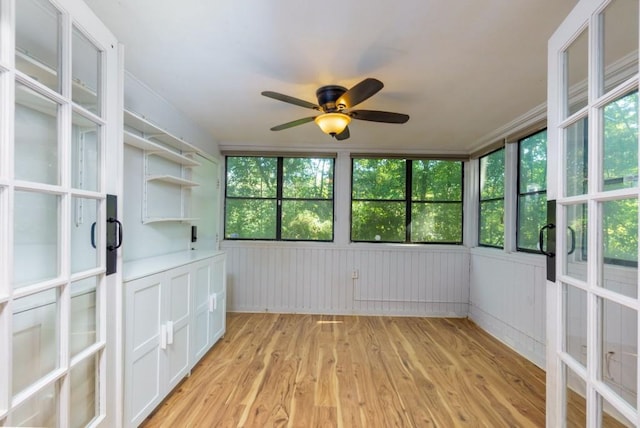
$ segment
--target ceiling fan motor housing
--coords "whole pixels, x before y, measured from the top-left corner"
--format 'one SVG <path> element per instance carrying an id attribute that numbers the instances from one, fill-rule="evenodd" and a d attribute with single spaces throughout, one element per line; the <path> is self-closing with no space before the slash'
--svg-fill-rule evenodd
<path id="1" fill-rule="evenodd" d="M 326 112 L 333 112 L 341 110 L 347 107 L 343 105 L 336 105 L 334 102 L 348 90 L 344 87 L 335 85 L 327 85 L 319 88 L 316 92 L 318 103 L 322 108 Z"/>

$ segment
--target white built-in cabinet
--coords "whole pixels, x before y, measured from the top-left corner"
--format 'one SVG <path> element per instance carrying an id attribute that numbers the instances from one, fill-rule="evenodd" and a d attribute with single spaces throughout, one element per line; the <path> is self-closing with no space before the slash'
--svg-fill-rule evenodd
<path id="1" fill-rule="evenodd" d="M 126 263 L 125 268 L 125 392 L 124 396 L 125 426 L 138 426 L 189 372 L 199 360 L 225 333 L 226 299 L 225 254 L 220 252 L 208 253 L 193 251 L 174 255 L 168 255 Z M 159 266 L 166 270 L 158 272 Z"/>
<path id="2" fill-rule="evenodd" d="M 194 157 L 199 150 L 194 146 L 175 136 L 136 114 L 125 110 L 124 115 L 124 143 L 144 151 L 144 167 L 142 211 L 142 222 L 146 224 L 158 222 L 189 222 L 197 220 L 190 212 L 190 189 L 200 184 L 191 179 L 191 168 L 201 165 Z"/>

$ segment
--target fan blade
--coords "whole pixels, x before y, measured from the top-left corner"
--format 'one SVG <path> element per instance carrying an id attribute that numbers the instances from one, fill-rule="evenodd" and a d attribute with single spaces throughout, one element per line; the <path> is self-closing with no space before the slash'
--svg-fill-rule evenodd
<path id="1" fill-rule="evenodd" d="M 308 117 L 300 119 L 279 125 L 271 128 L 272 131 L 277 131 L 286 129 L 300 125 L 310 122 L 314 120 L 316 116 L 312 116 L 314 117 Z"/>
<path id="2" fill-rule="evenodd" d="M 347 127 L 339 134 L 335 135 L 336 140 L 345 140 L 349 138 L 350 136 L 349 128 Z"/>
<path id="3" fill-rule="evenodd" d="M 271 91 L 263 91 L 261 94 L 264 96 L 299 106 L 316 110 L 321 111 L 321 107 L 317 105 L 310 102 L 286 95 Z"/>
<path id="4" fill-rule="evenodd" d="M 388 123 L 404 123 L 409 120 L 409 116 L 405 114 L 381 111 L 369 110 L 357 110 L 349 112 L 349 115 L 354 119 L 364 120 L 368 121 Z"/>
<path id="5" fill-rule="evenodd" d="M 375 94 L 383 88 L 383 83 L 377 79 L 371 78 L 367 78 L 354 86 L 339 97 L 335 102 L 336 106 L 342 105 L 348 109 L 364 101 Z"/>

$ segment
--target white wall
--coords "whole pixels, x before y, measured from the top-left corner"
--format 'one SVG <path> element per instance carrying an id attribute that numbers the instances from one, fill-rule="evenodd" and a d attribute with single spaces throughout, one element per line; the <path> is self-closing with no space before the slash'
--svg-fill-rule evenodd
<path id="1" fill-rule="evenodd" d="M 546 272 L 545 257 L 541 255 L 518 253 L 505 253 L 502 249 L 473 248 L 470 257 L 470 284 L 469 317 L 482 328 L 540 367 L 545 368 L 545 340 Z"/>
<path id="2" fill-rule="evenodd" d="M 469 290 L 469 254 L 467 248 L 451 246 L 421 246 L 365 245 L 355 244 L 340 246 L 327 244 L 255 243 L 224 241 L 220 247 L 227 252 L 227 304 L 230 311 L 297 313 L 396 315 L 466 317 L 468 308 Z M 358 279 L 351 279 L 356 270 Z"/>
<path id="3" fill-rule="evenodd" d="M 176 252 L 190 250 L 191 248 L 210 249 L 216 246 L 216 234 L 209 218 L 212 212 L 216 212 L 218 205 L 217 182 L 213 177 L 219 174 L 219 153 L 217 144 L 212 137 L 155 92 L 129 73 L 125 73 L 125 108 L 143 117 L 148 121 L 198 147 L 209 156 L 210 160 L 198 156 L 202 166 L 192 169 L 192 178 L 206 180 L 194 192 L 197 196 L 197 203 L 193 206 L 190 215 L 200 218 L 194 225 L 199 225 L 200 236 L 196 245 L 191 244 L 191 223 L 165 222 L 142 224 L 142 217 L 144 193 L 144 151 L 125 144 L 124 151 L 124 182 L 123 213 L 124 236 L 122 250 L 125 262 Z M 149 200 L 150 207 L 156 207 L 160 204 L 176 204 L 173 200 Z M 203 200 L 203 192 L 210 193 L 211 203 Z"/>

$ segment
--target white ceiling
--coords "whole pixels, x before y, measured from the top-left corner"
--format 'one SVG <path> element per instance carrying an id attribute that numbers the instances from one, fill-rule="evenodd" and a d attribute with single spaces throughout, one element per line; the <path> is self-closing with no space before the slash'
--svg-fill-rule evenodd
<path id="1" fill-rule="evenodd" d="M 467 153 L 498 129 L 546 101 L 546 41 L 575 4 L 576 0 L 434 0 L 370 1 L 328 0 L 312 2 L 301 0 L 242 1 L 197 0 L 85 0 L 125 46 L 125 68 L 208 131 L 222 149 L 264 148 L 337 150 L 346 147 L 356 150 Z M 315 90 L 322 85 L 335 84 L 350 87 L 367 77 L 376 77 L 386 85 L 379 93 L 360 104 L 358 108 L 406 113 L 412 117 L 405 125 L 352 121 L 350 139 L 339 142 L 322 133 L 313 122 L 278 132 L 269 131 L 272 126 L 313 115 L 315 111 L 260 96 L 261 91 L 272 90 L 316 103 Z"/>

